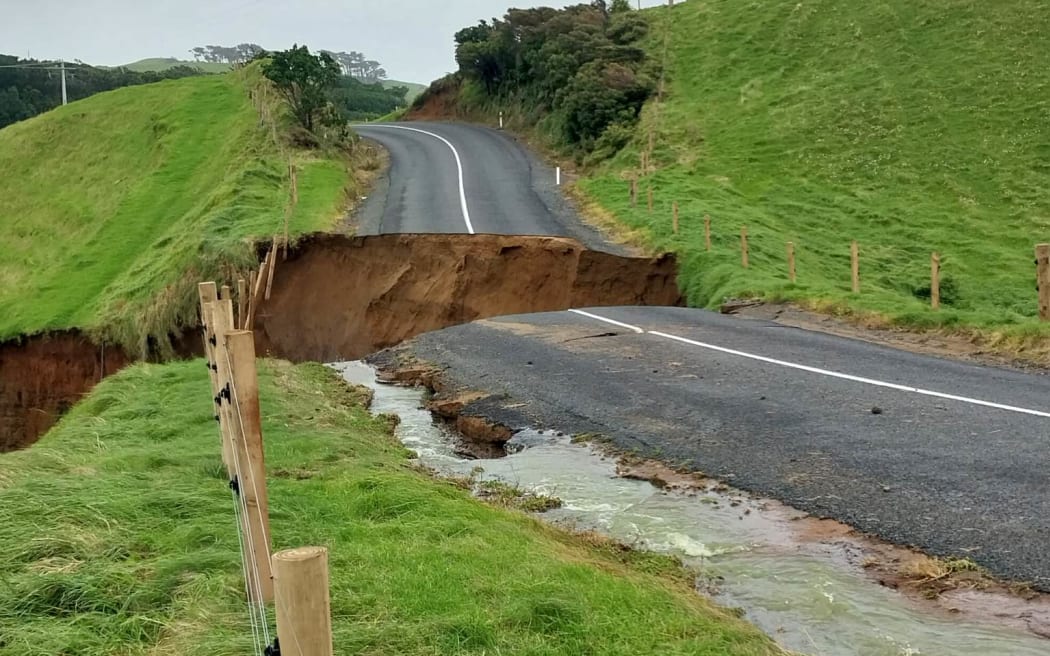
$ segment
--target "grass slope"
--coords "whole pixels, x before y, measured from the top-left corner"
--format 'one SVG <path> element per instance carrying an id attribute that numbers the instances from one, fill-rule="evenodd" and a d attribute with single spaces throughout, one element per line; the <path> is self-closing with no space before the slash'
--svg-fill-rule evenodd
<path id="1" fill-rule="evenodd" d="M 136 72 L 163 71 L 178 66 L 187 66 L 199 69 L 207 73 L 224 73 L 231 70 L 232 65 L 227 63 L 180 60 L 176 58 L 148 58 L 120 66 Z"/>
<path id="2" fill-rule="evenodd" d="M 263 361 L 260 376 L 269 477 L 273 541 L 278 548 L 316 544 L 329 546 L 335 642 L 339 654 L 620 654 L 761 655 L 781 653 L 755 629 L 696 595 L 682 569 L 665 557 L 623 551 L 602 541 L 571 536 L 525 515 L 484 505 L 461 489 L 415 471 L 383 418 L 371 418 L 360 404 L 361 398 L 324 366 Z M 0 456 L 0 644 L 0 654 L 27 656 L 62 654 L 231 655 L 249 653 L 250 643 L 231 500 L 219 459 L 219 444 L 202 360 L 161 365 L 136 365 L 104 381 L 41 442 L 25 451 Z"/>
<path id="3" fill-rule="evenodd" d="M 288 195 L 287 160 L 272 141 L 247 95 L 257 72 L 251 69 L 239 73 L 163 82 L 104 93 L 0 130 L 0 226 L 6 247 L 0 251 L 0 339 L 54 329 L 85 328 L 103 339 L 142 351 L 150 336 L 163 337 L 174 327 L 195 320 L 195 281 L 218 276 L 231 265 L 245 271 L 256 261 L 252 241 L 281 232 Z M 312 154 L 299 154 L 300 202 L 290 221 L 294 234 L 330 228 L 339 217 L 349 177 L 345 162 Z"/>
<path id="4" fill-rule="evenodd" d="M 231 69 L 232 65 L 225 63 L 215 63 L 181 60 L 174 58 L 148 58 L 122 66 L 133 71 L 141 72 L 166 70 L 175 66 L 188 66 L 198 68 L 208 73 L 224 73 Z M 385 88 L 400 86 L 408 88 L 406 100 L 409 104 L 426 89 L 426 85 L 396 80 L 383 80 L 382 83 Z"/>
<path id="5" fill-rule="evenodd" d="M 1050 30 L 1050 15 L 1039 0 L 981 3 L 968 0 L 883 0 L 867 3 L 709 0 L 653 10 L 652 56 L 662 58 L 664 34 L 669 31 L 668 92 L 663 105 L 647 107 L 638 141 L 581 186 L 585 193 L 656 245 L 684 254 L 683 284 L 693 305 L 714 306 L 725 297 L 751 294 L 801 300 L 843 311 L 875 314 L 912 325 L 966 325 L 1036 333 L 1033 244 L 1050 239 L 1050 51 L 1041 40 Z M 650 125 L 655 128 L 654 174 L 642 180 L 640 207 L 630 208 L 626 178 L 636 174 Z M 941 252 L 948 305 L 937 314 L 930 311 L 920 289 L 929 287 L 930 251 Z M 860 241 L 862 292 L 855 296 L 850 289 L 850 240 Z M 785 242 L 794 240 L 798 253 L 798 285 L 787 282 Z M 739 231 L 744 224 L 750 231 L 751 269 L 740 266 Z M 703 214 L 713 218 L 714 249 L 703 252 Z M 671 204 L 682 205 L 682 235 L 671 235 Z M 644 197 L 650 183 L 655 191 L 655 213 L 646 212 Z"/>

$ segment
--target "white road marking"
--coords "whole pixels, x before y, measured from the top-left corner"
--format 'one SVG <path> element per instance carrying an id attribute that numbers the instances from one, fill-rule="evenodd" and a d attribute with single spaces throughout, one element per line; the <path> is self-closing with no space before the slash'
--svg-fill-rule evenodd
<path id="1" fill-rule="evenodd" d="M 462 214 L 468 233 L 473 235 L 475 232 L 470 217 L 465 193 L 464 176 L 462 161 L 457 150 L 451 142 L 445 138 L 437 134 L 421 129 L 403 126 L 380 124 L 367 124 L 359 127 L 370 128 L 376 128 L 397 129 L 416 132 L 435 138 L 443 142 L 452 152 L 456 162 L 458 173 L 458 183 Z"/>
<path id="2" fill-rule="evenodd" d="M 657 331 L 648 331 L 636 326 L 616 321 L 602 316 L 579 310 L 570 310 L 570 312 L 610 324 L 628 328 L 640 334 L 646 334 L 739 357 L 834 378 L 900 391 L 965 403 L 985 407 L 1039 417 L 1050 418 L 1050 412 L 1047 412 L 930 390 L 854 375 L 786 361 L 719 346 Z"/>
<path id="3" fill-rule="evenodd" d="M 580 310 L 575 309 L 571 309 L 568 311 L 576 314 L 621 327 L 629 329 L 639 334 L 645 334 L 644 330 L 638 327 L 603 317 Z"/>

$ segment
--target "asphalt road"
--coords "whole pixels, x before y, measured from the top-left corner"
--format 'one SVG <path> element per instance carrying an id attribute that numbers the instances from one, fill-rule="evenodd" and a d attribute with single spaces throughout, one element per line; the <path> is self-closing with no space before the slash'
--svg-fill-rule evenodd
<path id="1" fill-rule="evenodd" d="M 390 169 L 355 215 L 358 234 L 415 233 L 481 233 L 527 235 L 566 236 L 576 238 L 589 247 L 615 251 L 597 231 L 581 222 L 558 188 L 555 169 L 542 162 L 505 132 L 473 125 L 423 122 L 356 125 L 354 129 L 363 136 L 381 144 L 390 154 Z"/>
<path id="2" fill-rule="evenodd" d="M 1050 378 L 924 356 L 759 320 L 740 319 L 688 308 L 601 308 L 587 311 L 625 326 L 570 312 L 515 316 L 460 326 L 420 336 L 407 346 L 415 356 L 446 367 L 454 384 L 495 394 L 499 398 L 468 409 L 516 427 L 537 426 L 573 433 L 601 433 L 622 448 L 638 450 L 730 482 L 736 487 L 780 499 L 802 510 L 844 521 L 866 532 L 936 554 L 968 556 L 999 575 L 1031 582 L 1050 591 L 1050 495 L 1047 490 L 1049 468 Z"/>
<path id="3" fill-rule="evenodd" d="M 929 357 L 826 334 L 684 308 L 602 308 L 583 314 L 568 312 L 509 317 L 465 325 L 423 335 L 404 346 L 419 357 L 445 367 L 454 384 L 497 395 L 468 409 L 516 427 L 539 426 L 575 433 L 600 433 L 626 449 L 638 449 L 822 516 L 831 517 L 894 542 L 941 555 L 968 556 L 1000 576 L 1029 581 L 1050 592 L 1050 377 Z M 609 249 L 599 234 L 581 224 L 554 184 L 554 173 L 501 131 L 451 124 L 362 125 L 359 132 L 385 146 L 391 154 L 391 173 L 358 214 L 359 232 L 482 232 L 576 236 L 590 246 Z"/>

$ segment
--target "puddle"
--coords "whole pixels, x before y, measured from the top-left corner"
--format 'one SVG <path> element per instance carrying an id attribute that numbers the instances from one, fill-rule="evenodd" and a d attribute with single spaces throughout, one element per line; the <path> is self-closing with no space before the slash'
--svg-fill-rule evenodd
<path id="1" fill-rule="evenodd" d="M 791 513 L 751 499 L 701 491 L 689 492 L 661 489 L 648 482 L 617 476 L 616 462 L 583 445 L 571 444 L 570 437 L 525 430 L 508 443 L 508 456 L 497 459 L 468 460 L 455 455 L 452 436 L 422 408 L 423 390 L 376 383 L 373 369 L 361 362 L 331 365 L 349 381 L 375 389 L 374 412 L 399 414 L 398 438 L 426 465 L 444 473 L 466 475 L 482 467 L 481 479 L 497 478 L 525 489 L 558 496 L 565 505 L 542 515 L 549 522 L 599 531 L 625 543 L 676 555 L 701 571 L 713 598 L 723 605 L 744 608 L 748 619 L 772 636 L 785 648 L 814 656 L 1041 656 L 1050 652 L 1050 642 L 1025 631 L 952 616 L 871 581 L 857 563 L 851 561 L 847 547 L 832 543 L 802 541 L 790 527 Z"/>

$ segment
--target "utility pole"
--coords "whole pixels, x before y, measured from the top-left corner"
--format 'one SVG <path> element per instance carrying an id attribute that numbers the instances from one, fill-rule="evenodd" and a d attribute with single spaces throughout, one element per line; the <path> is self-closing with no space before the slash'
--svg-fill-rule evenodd
<path id="1" fill-rule="evenodd" d="M 61 81 L 62 97 L 62 105 L 64 106 L 68 104 L 67 90 L 66 81 L 66 71 L 65 67 L 64 60 L 60 60 Z"/>

